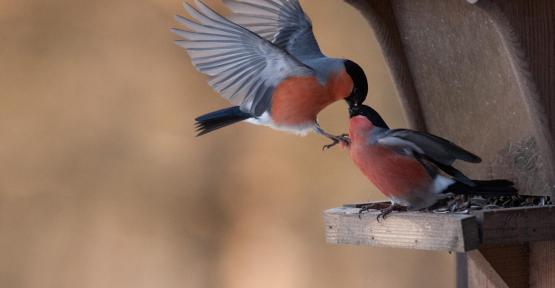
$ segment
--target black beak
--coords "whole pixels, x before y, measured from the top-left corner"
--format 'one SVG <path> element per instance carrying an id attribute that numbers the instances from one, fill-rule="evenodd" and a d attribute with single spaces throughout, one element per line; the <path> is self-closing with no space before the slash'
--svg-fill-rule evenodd
<path id="1" fill-rule="evenodd" d="M 360 115 L 360 106 L 358 105 L 350 105 L 349 108 L 349 112 L 350 118 L 352 118 L 356 116 Z"/>
<path id="2" fill-rule="evenodd" d="M 349 107 L 356 105 L 356 102 L 352 94 L 350 96 L 344 99 L 347 103 Z"/>

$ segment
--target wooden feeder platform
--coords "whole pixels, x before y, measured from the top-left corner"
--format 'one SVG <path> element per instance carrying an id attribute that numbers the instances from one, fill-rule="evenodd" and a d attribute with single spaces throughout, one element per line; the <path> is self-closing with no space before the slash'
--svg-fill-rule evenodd
<path id="1" fill-rule="evenodd" d="M 384 220 L 377 221 L 379 210 L 372 210 L 360 214 L 360 205 L 346 205 L 342 207 L 327 210 L 324 214 L 326 229 L 326 239 L 328 243 L 373 246 L 456 252 L 465 252 L 477 249 L 482 245 L 494 245 L 524 243 L 537 241 L 555 240 L 555 206 L 548 206 L 483 210 L 475 211 L 470 214 L 417 212 L 393 212 Z"/>
<path id="2" fill-rule="evenodd" d="M 419 212 L 393 212 L 384 220 L 377 221 L 379 210 L 372 210 L 359 214 L 362 204 L 349 204 L 342 207 L 330 209 L 324 212 L 326 239 L 328 243 L 338 244 L 413 249 L 453 252 L 457 252 L 457 287 L 553 287 L 554 280 L 551 276 L 555 271 L 555 207 L 551 205 L 516 208 L 493 209 L 473 211 L 468 214 Z M 389 204 L 385 202 L 369 203 L 377 206 Z"/>

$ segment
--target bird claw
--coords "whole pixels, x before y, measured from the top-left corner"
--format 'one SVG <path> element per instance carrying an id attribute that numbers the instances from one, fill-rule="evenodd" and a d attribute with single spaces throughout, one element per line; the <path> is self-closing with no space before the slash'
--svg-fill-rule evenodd
<path id="1" fill-rule="evenodd" d="M 330 140 L 332 140 L 332 143 L 323 146 L 322 151 L 326 151 L 339 144 L 341 144 L 347 147 L 350 145 L 350 137 L 349 139 L 348 134 L 342 134 L 342 135 L 330 137 Z"/>
<path id="2" fill-rule="evenodd" d="M 338 139 L 333 139 L 331 144 L 324 145 L 322 148 L 322 151 L 325 151 L 330 149 L 338 144 L 339 144 L 340 141 L 336 140 Z"/>
<path id="3" fill-rule="evenodd" d="M 380 212 L 381 213 L 377 215 L 376 219 L 378 223 L 381 223 L 380 218 L 384 221 L 385 221 L 387 216 L 394 211 L 392 210 L 394 209 L 390 209 L 389 211 L 389 207 L 388 209 L 385 209 Z M 385 211 L 386 210 L 388 211 Z"/>
<path id="4" fill-rule="evenodd" d="M 361 215 L 370 210 L 378 210 L 381 212 L 377 215 L 376 220 L 380 223 L 386 219 L 388 215 L 394 211 L 407 211 L 407 208 L 404 206 L 396 204 L 390 204 L 388 207 L 380 209 L 381 205 L 377 207 L 376 203 L 372 203 L 374 204 L 368 204 L 362 205 L 358 207 L 359 209 L 358 215 L 359 219 L 361 219 Z M 381 217 L 382 221 L 379 221 Z"/>
<path id="5" fill-rule="evenodd" d="M 376 219 L 378 223 L 381 223 L 380 218 L 385 221 L 386 217 L 392 212 L 394 211 L 393 205 L 389 207 L 384 209 L 381 209 L 379 214 L 377 215 Z M 361 215 L 370 210 L 372 210 L 371 206 L 365 206 L 361 207 L 358 213 L 359 220 L 360 218 L 361 220 Z"/>
<path id="6" fill-rule="evenodd" d="M 391 204 L 389 207 L 382 209 L 376 218 L 377 222 L 380 223 L 381 223 L 380 218 L 384 221 L 385 221 L 387 216 L 391 213 L 396 210 L 401 211 L 406 211 L 406 207 L 399 205 L 395 204 Z"/>
<path id="7" fill-rule="evenodd" d="M 375 207 L 371 204 L 369 205 L 363 205 L 359 208 L 358 217 L 360 219 L 361 219 L 361 215 L 370 210 L 373 210 L 374 208 Z"/>

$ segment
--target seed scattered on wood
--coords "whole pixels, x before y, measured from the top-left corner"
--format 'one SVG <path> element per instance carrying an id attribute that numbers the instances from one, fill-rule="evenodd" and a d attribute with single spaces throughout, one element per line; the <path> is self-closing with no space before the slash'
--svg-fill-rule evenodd
<path id="1" fill-rule="evenodd" d="M 547 196 L 520 196 L 488 197 L 476 196 L 456 195 L 441 200 L 430 208 L 426 209 L 427 210 L 437 214 L 452 213 L 467 214 L 473 211 L 491 209 L 522 207 L 539 207 L 553 204 L 552 199 Z"/>

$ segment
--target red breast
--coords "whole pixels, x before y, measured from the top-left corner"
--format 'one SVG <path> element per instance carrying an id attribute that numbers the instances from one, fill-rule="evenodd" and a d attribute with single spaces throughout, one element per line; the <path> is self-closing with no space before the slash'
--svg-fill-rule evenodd
<path id="1" fill-rule="evenodd" d="M 370 121 L 364 116 L 357 116 L 351 119 L 349 133 L 351 138 L 350 153 L 354 162 L 368 179 L 384 194 L 389 197 L 404 198 L 412 193 L 424 192 L 432 183 L 432 179 L 424 168 L 416 159 L 400 154 L 386 146 L 377 144 L 369 144 L 368 140 L 371 132 L 374 128 Z"/>
<path id="2" fill-rule="evenodd" d="M 312 76 L 302 77 L 290 77 L 281 82 L 276 88 L 272 96 L 272 105 L 271 114 L 273 122 L 278 125 L 289 126 L 293 126 L 305 124 L 308 122 L 315 122 L 318 113 L 333 102 L 341 100 L 350 95 L 353 88 L 353 81 L 344 69 L 339 73 L 332 75 L 323 86 L 317 78 Z"/>

